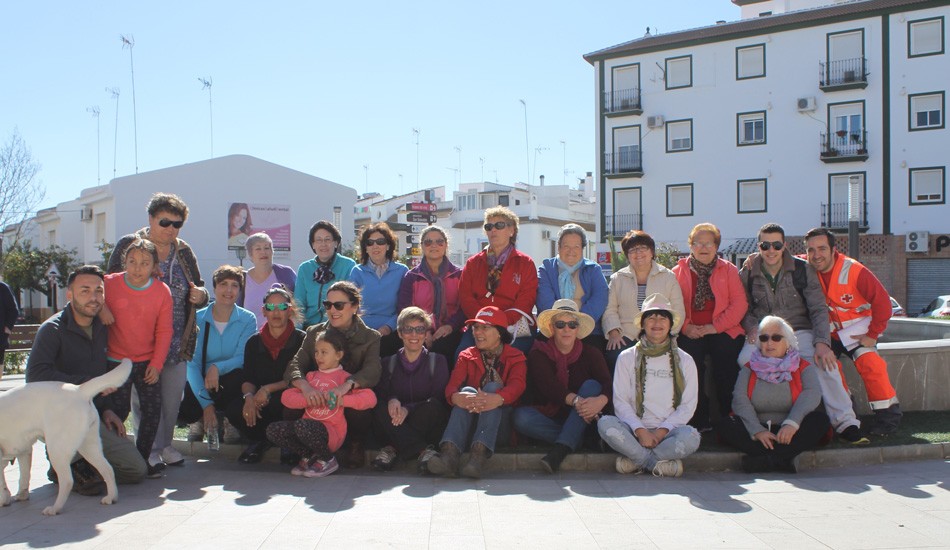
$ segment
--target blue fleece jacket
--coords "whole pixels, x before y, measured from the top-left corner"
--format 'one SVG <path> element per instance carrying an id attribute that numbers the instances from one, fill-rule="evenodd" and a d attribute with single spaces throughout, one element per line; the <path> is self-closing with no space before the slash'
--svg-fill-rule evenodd
<path id="1" fill-rule="evenodd" d="M 584 293 L 580 307 L 581 311 L 591 316 L 595 321 L 595 326 L 593 334 L 602 334 L 601 318 L 607 306 L 608 300 L 608 285 L 600 266 L 588 259 L 582 258 L 582 264 L 577 273 Z M 538 278 L 537 309 L 539 313 L 551 308 L 556 300 L 563 298 L 573 299 L 573 297 L 561 297 L 558 281 L 560 261 L 556 258 L 550 258 L 544 260 L 538 270 Z"/>
<path id="2" fill-rule="evenodd" d="M 351 271 L 356 264 L 355 260 L 337 253 L 330 268 L 334 275 L 332 280 L 324 284 L 317 283 L 312 279 L 317 267 L 316 259 L 310 259 L 300 264 L 297 271 L 297 278 L 294 293 L 294 297 L 304 317 L 301 328 L 305 329 L 310 326 L 326 321 L 326 313 L 322 303 L 326 298 L 329 287 L 335 282 L 348 280 Z"/>
<path id="3" fill-rule="evenodd" d="M 243 367 L 244 351 L 247 340 L 257 332 L 256 318 L 252 312 L 238 306 L 234 307 L 223 333 L 219 333 L 214 323 L 211 305 L 198 311 L 196 315 L 196 320 L 199 330 L 194 358 L 187 363 L 187 377 L 189 385 L 195 392 L 197 400 L 202 408 L 212 405 L 213 401 L 209 399 L 207 392 L 200 390 L 204 388 L 204 375 L 202 371 L 202 359 L 206 368 L 216 364 L 220 376 Z M 205 330 L 208 334 L 207 355 L 205 360 L 203 341 L 205 337 Z"/>
<path id="4" fill-rule="evenodd" d="M 362 300 L 360 315 L 367 327 L 377 330 L 384 326 L 388 326 L 395 332 L 398 313 L 396 308 L 399 290 L 403 278 L 408 271 L 408 267 L 392 260 L 382 277 L 377 276 L 374 268 L 370 263 L 357 265 L 352 270 L 348 279 L 361 288 Z"/>

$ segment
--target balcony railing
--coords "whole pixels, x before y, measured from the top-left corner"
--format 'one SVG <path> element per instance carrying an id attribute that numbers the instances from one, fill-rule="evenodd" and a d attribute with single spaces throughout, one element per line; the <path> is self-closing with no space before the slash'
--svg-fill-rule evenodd
<path id="1" fill-rule="evenodd" d="M 639 149 L 632 151 L 620 151 L 616 153 L 605 153 L 604 166 L 603 171 L 605 175 L 627 174 L 634 175 L 642 175 L 643 170 L 642 163 L 642 153 Z"/>
<path id="2" fill-rule="evenodd" d="M 820 153 L 821 160 L 828 162 L 836 162 L 860 160 L 868 159 L 867 138 L 867 131 L 863 130 L 857 133 L 840 130 L 835 132 L 820 133 L 821 146 Z"/>
<path id="3" fill-rule="evenodd" d="M 623 237 L 632 229 L 642 230 L 642 214 L 636 213 L 634 214 L 625 214 L 610 216 L 605 216 L 605 234 L 610 235 L 616 238 Z"/>
<path id="4" fill-rule="evenodd" d="M 847 229 L 849 225 L 849 206 L 848 202 L 838 202 L 834 203 L 821 203 L 821 226 L 830 229 Z M 859 228 L 867 229 L 869 225 L 868 222 L 868 203 L 865 201 L 859 203 L 859 209 L 858 222 Z"/>
<path id="5" fill-rule="evenodd" d="M 632 88 L 623 90 L 607 91 L 604 92 L 604 109 L 606 113 L 637 112 L 642 112 L 640 88 Z"/>
<path id="6" fill-rule="evenodd" d="M 867 62 L 865 57 L 854 58 L 820 63 L 819 87 L 825 91 L 831 91 L 839 89 L 863 88 L 867 86 Z"/>

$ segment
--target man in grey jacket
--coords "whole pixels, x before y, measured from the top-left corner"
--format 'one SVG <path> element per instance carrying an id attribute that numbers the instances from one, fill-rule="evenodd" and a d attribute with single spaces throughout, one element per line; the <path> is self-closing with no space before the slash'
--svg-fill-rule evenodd
<path id="1" fill-rule="evenodd" d="M 793 257 L 786 247 L 784 230 L 779 224 L 769 223 L 760 228 L 758 235 L 758 247 L 761 252 L 750 255 L 740 271 L 740 278 L 746 290 L 749 308 L 742 322 L 746 335 L 746 342 L 737 360 L 741 366 L 747 363 L 754 350 L 758 324 L 767 314 L 783 318 L 794 330 L 799 342 L 799 352 L 804 359 L 818 367 L 823 400 L 827 414 L 840 438 L 854 444 L 866 444 L 870 441 L 861 435 L 859 421 L 855 415 L 848 391 L 843 383 L 836 356 L 831 349 L 829 316 L 823 293 L 815 271 L 805 260 Z"/>

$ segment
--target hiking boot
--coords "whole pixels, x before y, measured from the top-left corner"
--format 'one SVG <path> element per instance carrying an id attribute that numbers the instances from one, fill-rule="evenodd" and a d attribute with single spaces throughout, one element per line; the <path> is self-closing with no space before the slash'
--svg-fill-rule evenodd
<path id="1" fill-rule="evenodd" d="M 389 471 L 393 468 L 397 454 L 395 448 L 389 445 L 387 445 L 381 449 L 371 464 L 372 467 L 378 471 Z"/>
<path id="2" fill-rule="evenodd" d="M 428 466 L 429 461 L 434 457 L 438 455 L 438 453 L 433 445 L 428 445 L 420 454 L 418 458 L 417 471 L 420 475 L 426 475 L 430 473 Z"/>
<path id="3" fill-rule="evenodd" d="M 567 455 L 571 453 L 571 448 L 563 444 L 557 443 L 552 450 L 545 455 L 540 461 L 543 468 L 550 474 L 558 472 L 560 466 Z"/>
<path id="4" fill-rule="evenodd" d="M 661 460 L 657 462 L 652 471 L 653 475 L 656 477 L 679 477 L 683 475 L 684 470 L 681 459 L 673 459 L 671 460 Z"/>
<path id="5" fill-rule="evenodd" d="M 868 430 L 869 434 L 875 436 L 888 436 L 897 432 L 902 416 L 902 412 L 899 404 L 895 403 L 886 408 L 874 410 L 874 417 Z"/>
<path id="6" fill-rule="evenodd" d="M 621 474 L 640 474 L 644 470 L 628 457 L 621 455 L 616 458 L 615 463 L 615 470 Z"/>
<path id="7" fill-rule="evenodd" d="M 859 446 L 868 445 L 871 441 L 862 434 L 859 427 L 855 425 L 850 425 L 841 432 L 836 435 L 839 439 L 852 445 Z"/>
<path id="8" fill-rule="evenodd" d="M 339 465 L 335 457 L 331 457 L 328 461 L 318 460 L 314 460 L 308 468 L 304 471 L 302 475 L 307 478 L 324 477 L 331 474 L 339 469 Z"/>
<path id="9" fill-rule="evenodd" d="M 200 442 L 204 440 L 204 424 L 201 420 L 188 425 L 188 433 L 187 440 L 190 442 Z"/>
<path id="10" fill-rule="evenodd" d="M 430 458 L 427 463 L 428 471 L 433 474 L 448 477 L 457 477 L 459 464 L 460 450 L 452 442 L 443 442 L 440 447 L 440 451 Z"/>
<path id="11" fill-rule="evenodd" d="M 477 479 L 481 477 L 485 465 L 491 453 L 483 443 L 475 442 L 470 449 L 468 459 L 466 463 L 462 468 L 461 475 L 470 478 Z"/>

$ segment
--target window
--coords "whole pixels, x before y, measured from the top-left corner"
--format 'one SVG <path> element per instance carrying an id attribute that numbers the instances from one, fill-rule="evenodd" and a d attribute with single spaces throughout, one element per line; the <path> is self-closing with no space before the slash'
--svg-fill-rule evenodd
<path id="1" fill-rule="evenodd" d="M 693 184 L 677 184 L 667 186 L 667 217 L 686 216 L 693 216 Z"/>
<path id="2" fill-rule="evenodd" d="M 640 108 L 640 64 L 632 64 L 612 68 L 611 96 L 607 106 L 608 112 L 615 112 L 636 109 Z"/>
<path id="3" fill-rule="evenodd" d="M 945 204 L 945 167 L 934 167 L 932 168 L 918 168 L 909 170 L 909 181 L 910 205 L 939 204 Z"/>
<path id="4" fill-rule="evenodd" d="M 927 130 L 944 128 L 944 119 L 943 114 L 945 103 L 945 96 L 944 92 L 936 92 L 938 93 L 916 94 L 912 94 L 908 96 L 910 117 L 909 124 L 910 131 L 919 130 Z"/>
<path id="5" fill-rule="evenodd" d="M 673 121 L 667 122 L 666 126 L 667 148 L 667 152 L 691 151 L 693 149 L 692 140 L 692 119 L 687 120 Z"/>
<path id="6" fill-rule="evenodd" d="M 641 216 L 642 209 L 641 188 L 636 187 L 632 188 L 614 188 L 613 193 L 613 205 L 612 214 L 607 221 L 608 233 L 616 237 L 622 237 L 632 229 L 642 229 Z"/>
<path id="7" fill-rule="evenodd" d="M 665 60 L 665 67 L 666 89 L 672 89 L 688 87 L 692 86 L 692 69 L 691 64 L 692 60 L 692 56 L 681 56 L 683 57 L 669 58 Z"/>
<path id="8" fill-rule="evenodd" d="M 766 143 L 766 114 L 764 110 L 759 112 L 739 113 L 737 116 L 737 145 L 741 146 L 762 144 Z"/>
<path id="9" fill-rule="evenodd" d="M 913 57 L 944 54 L 944 17 L 913 21 L 908 22 L 908 57 Z"/>
<path id="10" fill-rule="evenodd" d="M 842 156 L 862 156 L 867 155 L 867 137 L 864 125 L 865 113 L 864 115 L 865 105 L 863 101 L 857 102 L 828 104 L 828 117 L 829 123 L 827 139 L 824 145 L 824 150 L 833 151 Z"/>
<path id="11" fill-rule="evenodd" d="M 473 193 L 474 194 L 458 195 L 457 198 L 457 209 L 461 211 L 466 210 L 473 210 L 477 208 L 477 195 Z"/>
<path id="12" fill-rule="evenodd" d="M 855 202 L 858 209 L 859 221 L 862 226 L 866 226 L 867 211 L 866 206 L 866 178 L 863 172 L 831 174 L 829 178 L 829 206 L 828 211 L 830 218 L 829 227 L 847 227 L 851 207 L 850 194 L 852 187 L 858 193 Z"/>
<path id="13" fill-rule="evenodd" d="M 509 205 L 509 195 L 499 195 L 498 200 L 498 205 L 508 207 Z"/>
<path id="14" fill-rule="evenodd" d="M 765 66 L 765 44 L 760 44 L 756 45 L 736 48 L 736 80 L 764 77 L 766 73 Z"/>
<path id="15" fill-rule="evenodd" d="M 637 172 L 642 172 L 642 161 L 640 145 L 640 125 L 613 128 L 613 148 L 612 153 L 605 163 L 606 167 L 605 173 L 611 174 Z"/>
<path id="16" fill-rule="evenodd" d="M 828 34 L 827 53 L 827 58 L 830 63 L 841 62 L 857 58 L 862 58 L 864 55 L 864 33 L 863 29 L 859 29 L 852 31 L 848 31 Z"/>
<path id="17" fill-rule="evenodd" d="M 737 213 L 762 213 L 767 211 L 767 180 L 762 179 L 756 180 L 738 180 L 737 185 Z"/>

